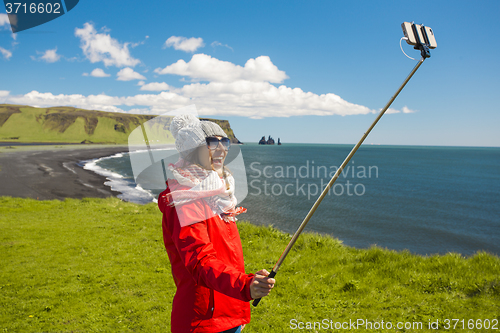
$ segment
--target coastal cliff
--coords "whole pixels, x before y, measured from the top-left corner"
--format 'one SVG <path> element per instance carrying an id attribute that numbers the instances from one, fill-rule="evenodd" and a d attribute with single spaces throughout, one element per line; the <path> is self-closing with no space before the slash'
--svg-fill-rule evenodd
<path id="1" fill-rule="evenodd" d="M 225 120 L 212 119 L 208 118 L 200 118 L 201 121 L 206 120 L 211 121 L 216 123 L 221 127 L 231 140 L 232 143 L 237 144 L 242 144 L 235 136 L 233 131 L 229 123 L 229 121 Z"/>
<path id="2" fill-rule="evenodd" d="M 127 144 L 129 135 L 133 130 L 142 124 L 158 116 L 155 115 L 142 115 L 81 109 L 72 107 L 60 107 L 38 108 L 24 105 L 0 104 L 0 142 L 31 142 L 62 143 L 94 143 L 117 144 Z M 233 143 L 241 143 L 236 137 L 227 120 L 222 120 L 203 118 L 201 120 L 209 120 L 219 124 L 226 133 Z M 174 139 L 169 130 L 168 123 L 160 130 L 164 143 L 174 143 Z"/>

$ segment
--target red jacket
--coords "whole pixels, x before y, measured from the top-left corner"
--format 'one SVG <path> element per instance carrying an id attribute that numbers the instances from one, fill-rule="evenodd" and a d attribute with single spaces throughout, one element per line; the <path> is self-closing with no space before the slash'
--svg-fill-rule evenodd
<path id="1" fill-rule="evenodd" d="M 173 277 L 177 288 L 173 303 L 171 317 L 171 332 L 220 332 L 250 322 L 250 284 L 254 274 L 245 274 L 241 242 L 235 222 L 225 222 L 218 215 L 184 227 L 180 227 L 177 211 L 188 216 L 202 216 L 213 215 L 209 206 L 201 199 L 176 207 L 169 207 L 166 195 L 170 190 L 174 191 L 189 188 L 179 184 L 175 181 L 168 180 L 169 187 L 158 197 L 158 205 L 163 214 L 162 222 L 164 243 L 171 263 Z"/>

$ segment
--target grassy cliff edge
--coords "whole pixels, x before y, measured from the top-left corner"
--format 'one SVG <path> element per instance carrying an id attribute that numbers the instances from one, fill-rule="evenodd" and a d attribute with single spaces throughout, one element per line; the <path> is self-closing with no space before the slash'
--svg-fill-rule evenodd
<path id="1" fill-rule="evenodd" d="M 161 216 L 155 204 L 141 205 L 123 202 L 116 198 L 51 201 L 0 197 L 0 257 L 2 264 L 0 275 L 0 330 L 18 332 L 52 331 L 169 332 L 170 313 L 175 287 L 170 271 L 169 261 L 162 242 Z M 306 233 L 301 236 L 279 271 L 275 288 L 252 312 L 252 322 L 245 328 L 245 332 L 288 332 L 302 328 L 307 332 L 335 331 L 329 325 L 344 325 L 355 322 L 359 331 L 366 331 L 375 326 L 377 332 L 409 332 L 432 331 L 429 326 L 448 331 L 490 331 L 494 325 L 499 329 L 500 311 L 500 257 L 482 252 L 466 258 L 454 252 L 444 255 L 422 256 L 379 248 L 357 249 L 346 246 L 335 238 Z M 239 224 L 247 272 L 254 272 L 262 268 L 272 268 L 291 236 L 271 227 L 259 227 L 243 222 Z M 403 329 L 395 329 L 399 322 Z"/>
<path id="2" fill-rule="evenodd" d="M 28 106 L 5 104 L 0 104 L 0 142 L 34 142 L 57 143 L 89 143 L 112 144 L 127 144 L 130 133 L 144 123 L 157 117 L 153 115 L 139 115 L 123 113 L 86 110 L 70 107 L 37 108 Z M 162 117 L 163 121 L 156 132 L 159 140 L 163 143 L 173 143 L 174 139 L 169 130 L 169 121 L 166 117 Z M 234 143 L 238 142 L 227 120 L 201 118 L 216 122 L 223 128 Z"/>

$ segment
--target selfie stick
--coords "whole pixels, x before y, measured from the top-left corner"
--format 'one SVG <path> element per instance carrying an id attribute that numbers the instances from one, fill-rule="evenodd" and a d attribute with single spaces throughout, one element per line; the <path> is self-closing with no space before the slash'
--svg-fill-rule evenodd
<path id="1" fill-rule="evenodd" d="M 314 204 L 294 235 L 272 270 L 268 277 L 273 279 L 280 267 L 301 233 L 322 201 L 352 157 L 361 145 L 373 128 L 384 114 L 410 79 L 418 69 L 426 58 L 431 56 L 425 45 L 421 45 L 422 47 L 421 51 L 422 57 L 418 63 L 411 72 L 399 88 L 379 114 L 378 116 L 351 151 L 346 158 Z M 258 298 L 253 301 L 253 306 L 257 306 L 262 298 Z"/>

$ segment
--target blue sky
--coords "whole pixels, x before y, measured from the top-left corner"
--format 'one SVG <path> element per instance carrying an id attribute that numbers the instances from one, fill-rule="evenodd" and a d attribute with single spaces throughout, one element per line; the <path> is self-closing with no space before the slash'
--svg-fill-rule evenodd
<path id="1" fill-rule="evenodd" d="M 0 14 L 0 103 L 24 104 L 43 107 L 63 105 L 110 111 L 159 114 L 194 103 L 202 116 L 229 120 L 238 138 L 245 142 L 256 142 L 264 135 L 271 135 L 285 142 L 330 143 L 356 143 L 417 62 L 404 56 L 400 49 L 401 22 L 412 21 L 429 26 L 434 30 L 438 45 L 391 107 L 393 113 L 385 115 L 365 143 L 406 145 L 500 146 L 498 92 L 500 87 L 498 15 L 500 11 L 500 1 L 208 1 L 110 1 L 82 0 L 72 11 L 46 24 L 12 35 L 5 14 Z M 403 41 L 403 49 L 412 57 L 419 58 L 419 53 Z"/>

